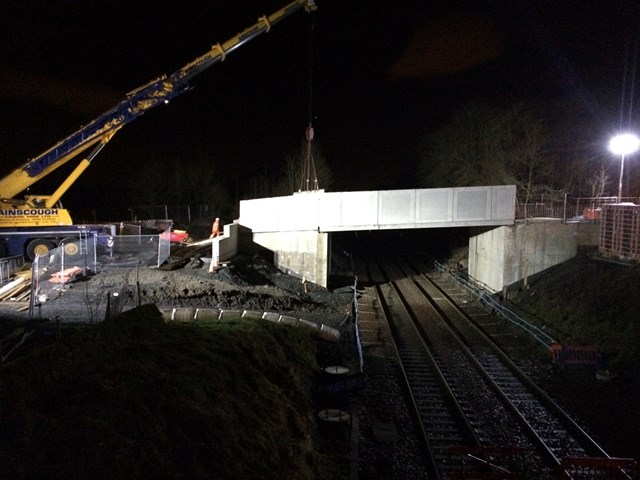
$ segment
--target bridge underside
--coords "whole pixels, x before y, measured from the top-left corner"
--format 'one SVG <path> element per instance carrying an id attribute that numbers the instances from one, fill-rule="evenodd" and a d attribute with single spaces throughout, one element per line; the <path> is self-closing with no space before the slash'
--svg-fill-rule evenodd
<path id="1" fill-rule="evenodd" d="M 274 252 L 275 263 L 282 271 L 326 287 L 328 278 L 330 261 L 330 232 L 376 230 L 513 225 L 515 217 L 515 186 L 489 186 L 479 187 L 326 193 L 321 191 L 299 193 L 290 196 L 240 201 L 239 224 L 251 230 L 254 242 Z"/>

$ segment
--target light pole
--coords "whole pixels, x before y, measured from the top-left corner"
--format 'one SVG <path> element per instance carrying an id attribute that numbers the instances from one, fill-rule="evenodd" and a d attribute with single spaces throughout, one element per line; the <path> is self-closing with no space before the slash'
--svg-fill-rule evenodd
<path id="1" fill-rule="evenodd" d="M 622 193 L 622 186 L 625 156 L 634 152 L 640 147 L 640 140 L 636 135 L 629 133 L 625 133 L 614 136 L 610 141 L 609 146 L 609 150 L 613 153 L 621 156 L 621 165 L 619 181 L 618 198 L 618 203 L 621 203 Z"/>

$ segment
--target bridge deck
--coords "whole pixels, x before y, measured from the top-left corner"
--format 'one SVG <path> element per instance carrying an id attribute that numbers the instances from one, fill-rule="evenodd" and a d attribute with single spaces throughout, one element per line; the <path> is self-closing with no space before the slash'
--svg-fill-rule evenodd
<path id="1" fill-rule="evenodd" d="M 240 223 L 254 232 L 313 231 L 323 232 L 444 227 L 513 225 L 515 218 L 515 186 L 487 186 L 477 187 L 348 192 L 332 192 L 316 191 L 299 193 L 289 196 L 240 201 Z"/>

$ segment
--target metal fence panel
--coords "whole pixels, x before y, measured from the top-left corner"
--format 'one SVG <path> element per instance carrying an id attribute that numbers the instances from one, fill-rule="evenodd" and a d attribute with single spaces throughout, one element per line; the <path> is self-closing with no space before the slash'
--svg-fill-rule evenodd
<path id="1" fill-rule="evenodd" d="M 0 259 L 0 285 L 3 285 L 10 281 L 12 276 L 18 271 L 25 265 L 25 260 L 23 255 L 8 257 Z"/>
<path id="2" fill-rule="evenodd" d="M 601 224 L 599 249 L 600 253 L 634 261 L 640 260 L 640 206 L 636 205 L 610 205 L 603 209 Z"/>
<path id="3" fill-rule="evenodd" d="M 157 268 L 170 256 L 170 229 L 160 234 L 152 235 L 94 235 L 81 239 L 79 252 L 75 255 L 67 255 L 63 246 L 53 249 L 45 255 L 37 256 L 32 265 L 31 312 L 39 316 L 52 317 L 58 315 L 59 307 L 56 303 L 67 286 L 86 276 L 95 274 L 107 269 L 127 267 Z M 119 313 L 122 301 L 115 292 L 113 298 L 103 299 L 93 299 L 87 298 L 86 313 L 77 308 L 81 319 L 103 319 L 107 313 Z"/>
<path id="4" fill-rule="evenodd" d="M 602 209 L 608 205 L 619 203 L 640 203 L 640 198 L 636 197 L 627 197 L 623 198 L 619 201 L 617 197 L 580 197 L 560 196 L 541 196 L 528 199 L 527 203 L 519 202 L 516 205 L 516 219 L 541 218 L 553 218 L 562 219 L 566 221 L 573 220 L 597 220 L 602 212 Z"/>

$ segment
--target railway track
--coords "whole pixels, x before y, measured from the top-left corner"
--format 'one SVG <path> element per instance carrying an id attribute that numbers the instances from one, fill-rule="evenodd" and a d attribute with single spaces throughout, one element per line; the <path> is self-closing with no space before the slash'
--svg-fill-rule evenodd
<path id="1" fill-rule="evenodd" d="M 536 370 L 529 362 L 522 369 L 499 346 L 509 345 L 512 352 L 532 347 L 475 305 L 470 305 L 460 291 L 436 282 L 436 276 L 424 272 L 424 264 L 402 258 L 385 257 L 367 260 L 359 269 L 374 288 L 393 340 L 402 378 L 424 447 L 424 460 L 429 479 L 468 478 L 508 478 L 544 479 L 567 478 L 634 478 L 633 463 L 620 459 L 612 459 L 578 424 L 538 387 L 525 371 Z"/>

